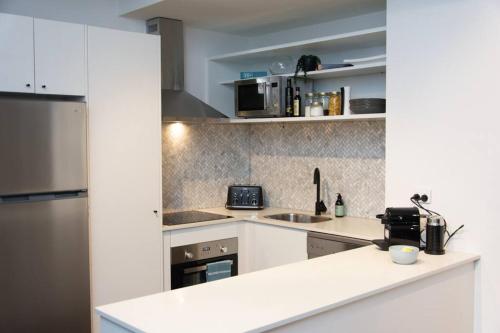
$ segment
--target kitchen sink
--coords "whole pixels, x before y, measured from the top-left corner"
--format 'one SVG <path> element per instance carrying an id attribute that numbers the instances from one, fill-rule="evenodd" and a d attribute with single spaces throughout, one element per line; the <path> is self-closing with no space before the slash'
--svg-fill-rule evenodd
<path id="1" fill-rule="evenodd" d="M 264 216 L 266 218 L 284 221 L 288 222 L 301 223 L 312 223 L 323 222 L 331 220 L 332 219 L 328 217 L 309 215 L 303 214 L 287 213 L 285 214 L 279 214 Z"/>

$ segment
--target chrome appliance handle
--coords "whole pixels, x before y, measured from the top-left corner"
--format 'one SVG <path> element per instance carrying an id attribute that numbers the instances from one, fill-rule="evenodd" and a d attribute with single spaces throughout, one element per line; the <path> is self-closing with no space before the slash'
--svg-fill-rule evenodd
<path id="1" fill-rule="evenodd" d="M 201 265 L 203 266 L 198 266 L 184 269 L 184 274 L 190 274 L 198 272 L 206 271 L 207 270 L 207 266 L 205 265 Z"/>
<path id="2" fill-rule="evenodd" d="M 268 93 L 267 89 L 268 87 L 267 82 L 262 82 L 263 88 L 263 93 L 264 105 L 263 109 L 266 110 L 267 110 L 267 108 L 268 102 L 267 104 Z"/>

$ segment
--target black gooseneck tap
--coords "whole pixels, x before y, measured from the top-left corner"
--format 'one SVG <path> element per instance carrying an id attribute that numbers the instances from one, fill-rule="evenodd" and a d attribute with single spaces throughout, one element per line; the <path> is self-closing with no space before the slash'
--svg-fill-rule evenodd
<path id="1" fill-rule="evenodd" d="M 321 215 L 322 212 L 326 212 L 328 210 L 327 209 L 324 203 L 320 198 L 320 173 L 319 168 L 315 168 L 314 172 L 313 183 L 317 185 L 315 208 L 315 215 Z"/>

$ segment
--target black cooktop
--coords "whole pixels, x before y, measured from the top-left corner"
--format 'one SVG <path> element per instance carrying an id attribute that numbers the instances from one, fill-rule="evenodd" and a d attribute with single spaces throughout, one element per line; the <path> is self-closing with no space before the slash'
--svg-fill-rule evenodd
<path id="1" fill-rule="evenodd" d="M 222 215 L 204 212 L 198 211 L 181 211 L 183 212 L 165 213 L 163 215 L 163 224 L 168 226 L 185 224 L 215 220 L 223 219 L 232 218 L 232 216 Z"/>

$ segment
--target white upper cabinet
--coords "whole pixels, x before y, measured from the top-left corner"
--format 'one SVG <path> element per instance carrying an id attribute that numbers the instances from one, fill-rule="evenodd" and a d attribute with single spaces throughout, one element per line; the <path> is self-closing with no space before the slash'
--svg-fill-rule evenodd
<path id="1" fill-rule="evenodd" d="M 0 91 L 5 92 L 32 93 L 42 94 L 86 96 L 86 34 L 85 25 L 39 19 L 31 17 L 20 16 L 0 13 Z"/>
<path id="2" fill-rule="evenodd" d="M 34 23 L 35 83 L 35 92 L 41 94 L 72 95 L 80 96 L 85 94 L 85 70 L 86 66 L 85 53 L 85 25 L 39 19 L 35 18 Z"/>
<path id="3" fill-rule="evenodd" d="M 27 17 L 0 13 L 0 91 L 9 92 L 17 92 L 34 93 L 34 79 L 33 32 L 33 17 Z"/>

